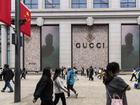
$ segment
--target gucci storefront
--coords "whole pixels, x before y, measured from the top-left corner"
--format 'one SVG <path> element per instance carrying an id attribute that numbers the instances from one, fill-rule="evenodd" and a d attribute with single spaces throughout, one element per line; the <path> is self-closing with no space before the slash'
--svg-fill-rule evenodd
<path id="1" fill-rule="evenodd" d="M 86 6 L 82 9 L 83 5 L 80 0 L 75 4 L 66 0 L 62 0 L 57 5 L 55 9 L 54 4 L 48 8 L 45 2 L 39 0 L 37 4 L 25 4 L 31 8 L 32 15 L 31 22 L 31 38 L 25 38 L 24 42 L 24 50 L 21 46 L 21 68 L 25 67 L 28 71 L 38 71 L 42 70 L 45 66 L 49 66 L 53 68 L 65 66 L 66 67 L 71 66 L 75 66 L 80 69 L 82 67 L 86 68 L 92 65 L 94 67 L 101 67 L 105 68 L 108 62 L 119 62 L 120 68 L 125 70 L 140 66 L 140 27 L 139 29 L 140 21 L 140 4 L 139 0 L 136 0 L 135 3 L 136 3 L 135 8 L 131 8 L 131 6 L 126 8 L 121 7 L 119 0 L 115 0 L 112 2 L 109 1 L 107 8 L 95 8 L 94 5 L 99 5 L 98 3 L 94 3 L 93 4 L 94 0 L 92 0 L 84 4 Z M 15 67 L 15 46 L 11 44 L 13 29 L 11 28 L 7 29 L 7 27 L 0 23 L 0 33 L 1 37 L 0 44 L 0 53 L 1 57 L 0 62 L 1 68 L 6 63 L 8 63 L 12 69 Z M 12 0 L 12 16 L 14 16 L 15 4 Z M 35 8 L 30 7 L 29 5 L 37 6 Z M 128 4 L 128 0 L 124 3 Z M 102 2 L 100 6 L 104 5 Z M 76 8 L 72 6 L 74 4 Z"/>
<path id="2" fill-rule="evenodd" d="M 73 25 L 72 28 L 72 64 L 77 67 L 79 68 L 82 67 L 87 68 L 91 66 L 96 67 L 105 67 L 107 65 L 108 61 L 108 46 L 109 36 L 108 38 L 109 33 L 109 29 L 108 25 L 96 25 L 92 26 L 82 25 Z"/>
<path id="3" fill-rule="evenodd" d="M 65 66 L 76 66 L 79 70 L 82 67 L 86 68 L 90 66 L 97 67 L 101 67 L 105 68 L 108 62 L 113 62 L 111 61 L 119 62 L 121 69 L 130 69 L 135 67 L 139 67 L 140 63 L 140 51 L 139 30 L 139 26 L 135 24 L 121 24 L 120 27 L 121 33 L 111 33 L 111 29 L 109 25 L 110 24 L 95 24 L 92 26 L 88 26 L 83 24 L 77 25 L 79 24 L 75 25 L 71 24 L 69 28 L 70 29 L 62 29 L 62 25 L 47 25 L 40 28 L 37 26 L 32 26 L 32 31 L 33 37 L 30 39 L 25 39 L 25 67 L 29 70 L 40 70 L 44 68 L 45 66 L 49 66 L 53 68 Z M 64 32 L 62 31 L 67 31 L 65 30 L 71 30 L 68 32 Z M 115 56 L 117 58 L 118 56 L 118 59 L 114 60 Z"/>
<path id="4" fill-rule="evenodd" d="M 107 65 L 109 57 L 108 58 L 108 54 L 109 46 L 108 48 L 109 38 L 109 26 L 107 25 L 96 25 L 92 26 L 82 25 L 71 25 L 71 51 L 70 53 L 71 57 L 71 64 L 68 65 L 71 66 L 75 66 L 80 69 L 81 67 L 85 67 L 86 68 L 92 65 L 94 67 L 104 67 Z M 36 70 L 41 68 L 42 69 L 46 66 L 52 67 L 53 68 L 60 67 L 60 56 L 62 57 L 64 55 L 60 55 L 60 51 L 61 53 L 60 46 L 61 43 L 60 38 L 60 31 L 59 33 L 60 28 L 59 25 L 46 25 L 48 26 L 44 26 L 41 28 L 36 27 L 38 26 L 33 26 L 32 28 L 32 32 L 34 35 L 35 36 L 31 39 L 26 39 L 25 42 L 25 51 L 26 49 L 25 56 L 25 61 L 26 59 L 25 66 L 30 70 Z M 40 43 L 40 45 L 39 45 L 35 43 Z M 32 52 L 31 50 L 27 50 L 28 49 L 32 49 Z"/>

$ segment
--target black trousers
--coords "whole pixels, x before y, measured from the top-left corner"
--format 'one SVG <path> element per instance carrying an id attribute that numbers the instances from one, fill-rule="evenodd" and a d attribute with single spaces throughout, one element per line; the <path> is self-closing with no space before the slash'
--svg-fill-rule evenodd
<path id="1" fill-rule="evenodd" d="M 52 100 L 48 100 L 46 101 L 41 101 L 41 105 L 54 105 Z"/>
<path id="2" fill-rule="evenodd" d="M 89 78 L 89 80 L 94 80 L 93 75 L 90 75 Z"/>
<path id="3" fill-rule="evenodd" d="M 61 97 L 62 105 L 66 105 L 66 103 L 65 94 L 63 93 L 59 93 L 55 94 L 55 96 L 54 105 L 57 105 L 58 102 Z"/>
<path id="4" fill-rule="evenodd" d="M 70 95 L 70 90 L 72 90 L 76 95 L 76 91 L 73 87 L 73 85 L 67 85 L 68 93 L 68 98 Z"/>
<path id="5" fill-rule="evenodd" d="M 133 73 L 131 78 L 130 81 L 134 80 L 133 79 L 134 76 L 136 81 L 137 79 L 137 78 L 135 74 Z"/>

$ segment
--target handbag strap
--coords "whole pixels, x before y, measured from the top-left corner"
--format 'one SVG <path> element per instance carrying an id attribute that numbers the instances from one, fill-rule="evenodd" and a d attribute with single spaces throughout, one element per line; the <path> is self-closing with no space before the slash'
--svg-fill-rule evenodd
<path id="1" fill-rule="evenodd" d="M 108 89 L 107 88 L 106 86 L 107 95 L 108 94 L 110 99 L 112 99 L 111 95 L 110 94 Z"/>
<path id="2" fill-rule="evenodd" d="M 116 95 L 119 99 L 123 99 L 124 95 L 124 90 L 122 93 L 122 97 L 120 98 L 118 94 L 114 93 L 113 94 L 117 94 Z M 107 87 L 106 88 L 107 92 L 111 100 L 113 97 L 114 99 L 114 95 L 113 96 L 112 98 Z M 113 87 L 109 85 L 110 87 L 115 89 L 117 89 Z"/>

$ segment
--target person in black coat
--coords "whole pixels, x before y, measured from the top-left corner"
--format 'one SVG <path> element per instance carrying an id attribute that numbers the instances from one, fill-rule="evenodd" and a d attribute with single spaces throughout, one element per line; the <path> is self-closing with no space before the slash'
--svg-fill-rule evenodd
<path id="1" fill-rule="evenodd" d="M 4 68 L 1 74 L 3 77 L 3 79 L 5 83 L 4 87 L 1 91 L 1 92 L 5 92 L 5 91 L 7 87 L 11 90 L 8 92 L 13 92 L 13 89 L 10 83 L 11 80 L 13 79 L 14 75 L 13 71 L 10 69 L 9 70 L 9 66 L 10 65 L 6 64 L 5 63 Z"/>
<path id="2" fill-rule="evenodd" d="M 43 73 L 41 78 L 37 84 L 35 91 L 33 97 L 34 95 L 33 103 L 35 103 L 39 97 L 41 100 L 41 105 L 53 105 L 53 100 L 52 102 L 53 96 L 53 82 L 51 78 L 50 68 L 49 67 L 45 67 L 47 68 L 44 68 Z"/>
<path id="3" fill-rule="evenodd" d="M 22 78 L 26 79 L 26 76 L 27 72 L 25 68 L 23 68 L 23 70 L 21 72 L 21 80 Z"/>
<path id="4" fill-rule="evenodd" d="M 93 80 L 92 81 L 94 80 L 93 76 L 94 72 L 94 70 L 92 66 L 90 66 L 89 71 L 89 80 Z"/>

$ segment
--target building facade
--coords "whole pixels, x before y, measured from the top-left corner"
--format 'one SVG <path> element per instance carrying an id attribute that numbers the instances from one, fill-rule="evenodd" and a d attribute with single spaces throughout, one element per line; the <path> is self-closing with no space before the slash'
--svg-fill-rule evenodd
<path id="1" fill-rule="evenodd" d="M 135 67 L 139 67 L 140 63 L 140 41 L 139 35 L 140 31 L 139 27 L 140 21 L 140 0 L 24 0 L 23 2 L 31 9 L 32 17 L 31 25 L 32 29 L 31 38 L 24 38 L 24 51 L 21 46 L 21 65 L 24 65 L 27 70 L 34 71 L 38 71 L 47 66 L 54 67 L 52 68 L 66 66 L 64 67 L 72 66 L 76 66 L 79 70 L 82 67 L 86 68 L 92 65 L 94 67 L 101 67 L 105 68 L 108 62 L 114 61 L 119 63 L 122 69 L 128 69 Z M 1 66 L 6 63 L 9 63 L 11 67 L 14 67 L 15 53 L 14 45 L 11 44 L 11 36 L 13 32 L 13 28 L 7 28 L 3 25 L 1 25 Z M 14 1 L 12 1 L 12 11 L 14 11 Z M 8 34 L 7 29 L 10 30 Z M 9 43 L 8 40 L 8 36 L 9 34 Z M 12 12 L 13 17 L 14 12 Z"/>

